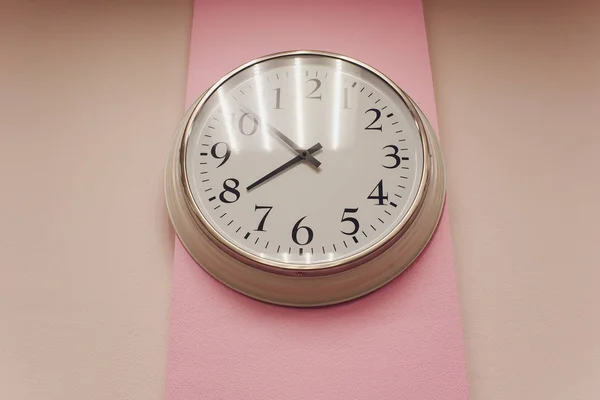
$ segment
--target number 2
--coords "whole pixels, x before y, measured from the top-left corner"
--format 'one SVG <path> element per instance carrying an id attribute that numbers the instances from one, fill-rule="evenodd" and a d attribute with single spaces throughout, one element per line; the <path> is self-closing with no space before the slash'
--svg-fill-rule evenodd
<path id="1" fill-rule="evenodd" d="M 377 130 L 382 131 L 382 125 L 376 126 L 374 128 L 373 124 L 374 124 L 380 119 L 381 115 L 381 111 L 377 109 L 373 108 L 372 109 L 368 109 L 365 113 L 366 114 L 370 112 L 374 112 L 375 114 L 375 118 L 366 128 L 365 126 L 365 130 Z"/>
<path id="2" fill-rule="evenodd" d="M 317 99 L 321 100 L 322 99 L 322 95 L 314 96 L 313 95 L 318 91 L 321 86 L 321 82 L 319 79 L 313 78 L 306 81 L 306 85 L 307 84 L 310 82 L 314 82 L 316 86 L 315 85 L 315 89 L 306 96 L 307 99 Z"/>

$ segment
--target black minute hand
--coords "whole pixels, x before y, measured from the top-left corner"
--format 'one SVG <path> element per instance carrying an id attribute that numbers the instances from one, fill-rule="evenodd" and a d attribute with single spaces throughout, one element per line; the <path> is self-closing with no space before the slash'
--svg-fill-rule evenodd
<path id="1" fill-rule="evenodd" d="M 246 189 L 249 191 L 266 181 L 283 172 L 301 161 L 309 155 L 321 149 L 322 145 L 318 143 L 313 146 L 299 155 L 293 158 L 279 167 L 264 176 L 248 186 Z"/>

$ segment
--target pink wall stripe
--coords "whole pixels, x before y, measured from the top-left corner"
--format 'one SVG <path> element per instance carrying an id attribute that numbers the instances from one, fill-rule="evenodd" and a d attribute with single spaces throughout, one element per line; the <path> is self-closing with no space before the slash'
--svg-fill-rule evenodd
<path id="1" fill-rule="evenodd" d="M 196 265 L 177 241 L 175 250 L 167 384 L 167 400 L 212 399 L 241 400 L 347 400 L 351 399 L 464 400 L 468 398 L 465 363 L 448 216 L 444 213 L 438 230 L 429 246 L 415 264 L 389 285 L 357 301 L 329 308 L 301 310 L 267 305 L 247 298 L 219 284 Z M 252 1 L 197 1 L 195 5 L 191 44 L 187 98 L 188 105 L 212 83 L 239 64 L 268 53 L 294 49 L 311 49 L 338 52 L 369 63 L 386 74 L 407 91 L 420 105 L 437 131 L 435 105 L 421 0 L 375 1 L 304 0 L 291 2 L 258 0 Z"/>

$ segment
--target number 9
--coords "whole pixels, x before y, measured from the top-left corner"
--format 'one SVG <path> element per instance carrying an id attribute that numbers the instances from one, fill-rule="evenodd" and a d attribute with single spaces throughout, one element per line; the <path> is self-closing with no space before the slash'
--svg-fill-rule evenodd
<path id="1" fill-rule="evenodd" d="M 213 145 L 211 149 L 211 154 L 213 158 L 224 160 L 216 167 L 218 168 L 224 164 L 226 163 L 230 156 L 231 152 L 227 144 L 227 143 L 222 142 L 218 142 Z M 225 147 L 225 153 L 221 156 L 217 155 L 217 150 L 219 145 L 224 145 Z"/>

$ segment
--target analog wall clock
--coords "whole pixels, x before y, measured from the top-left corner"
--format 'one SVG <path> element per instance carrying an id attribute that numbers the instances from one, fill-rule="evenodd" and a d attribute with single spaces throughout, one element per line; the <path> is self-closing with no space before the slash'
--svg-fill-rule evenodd
<path id="1" fill-rule="evenodd" d="M 412 99 L 385 75 L 365 63 L 337 54 L 309 51 L 294 51 L 265 56 L 242 65 L 222 78 L 197 99 L 187 112 L 175 137 L 166 168 L 166 201 L 172 223 L 181 242 L 198 264 L 219 281 L 237 291 L 262 301 L 291 306 L 318 306 L 342 302 L 370 293 L 396 277 L 408 267 L 426 246 L 437 226 L 444 202 L 445 186 L 442 156 L 437 138 L 423 113 Z"/>

